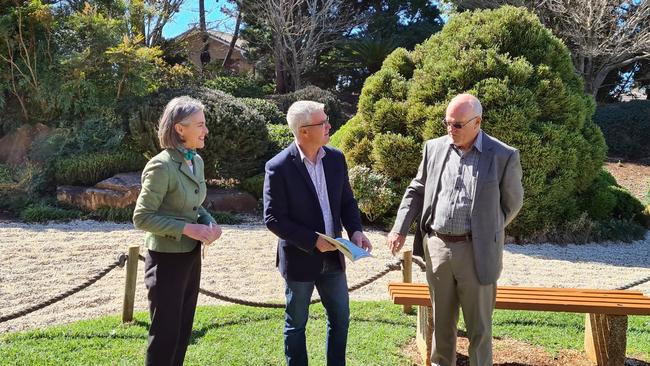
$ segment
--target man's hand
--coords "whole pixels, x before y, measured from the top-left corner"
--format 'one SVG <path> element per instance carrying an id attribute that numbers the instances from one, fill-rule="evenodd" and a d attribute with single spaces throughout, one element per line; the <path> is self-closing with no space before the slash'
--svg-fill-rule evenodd
<path id="1" fill-rule="evenodd" d="M 386 243 L 388 247 L 392 254 L 393 255 L 397 254 L 401 249 L 403 246 L 405 242 L 406 236 L 398 233 L 396 232 L 390 232 L 386 238 Z"/>
<path id="2" fill-rule="evenodd" d="M 324 239 L 321 237 L 319 235 L 316 244 L 316 248 L 321 252 L 325 252 L 334 251 L 338 249 L 333 245 L 328 242 Z"/>
<path id="3" fill-rule="evenodd" d="M 203 242 L 201 243 L 210 244 L 216 240 L 221 236 L 222 232 L 221 228 L 218 225 L 214 224 L 211 227 L 207 225 L 199 224 L 186 224 L 183 230 L 183 234 L 191 238 Z"/>
<path id="4" fill-rule="evenodd" d="M 364 233 L 360 231 L 355 231 L 351 237 L 351 241 L 357 245 L 359 247 L 367 251 L 367 252 L 371 252 L 372 250 L 372 245 L 370 241 L 365 235 Z"/>

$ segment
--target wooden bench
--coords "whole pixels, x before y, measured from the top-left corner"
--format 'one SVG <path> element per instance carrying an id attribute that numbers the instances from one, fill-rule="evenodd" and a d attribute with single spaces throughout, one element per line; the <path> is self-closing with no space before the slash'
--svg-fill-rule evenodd
<path id="1" fill-rule="evenodd" d="M 624 366 L 628 315 L 650 315 L 650 298 L 637 291 L 551 288 L 532 288 L 499 286 L 497 290 L 496 309 L 503 309 L 585 313 L 585 350 L 590 360 L 600 366 Z M 414 283 L 390 283 L 389 294 L 395 304 L 417 306 L 417 327 L 416 342 L 426 365 L 430 357 L 432 332 L 431 301 L 427 285 Z"/>

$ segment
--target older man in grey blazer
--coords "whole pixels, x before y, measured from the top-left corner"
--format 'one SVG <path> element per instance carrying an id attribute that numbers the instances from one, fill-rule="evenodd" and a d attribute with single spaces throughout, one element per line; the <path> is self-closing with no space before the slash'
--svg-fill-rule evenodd
<path id="1" fill-rule="evenodd" d="M 402 248 L 411 223 L 417 218 L 418 229 L 414 241 L 414 254 L 424 256 L 427 266 L 427 279 L 432 300 L 434 332 L 431 359 L 432 365 L 451 366 L 456 365 L 456 340 L 459 305 L 462 309 L 470 343 L 469 348 L 470 366 L 492 366 L 492 316 L 496 295 L 496 283 L 502 269 L 502 257 L 504 241 L 504 228 L 515 218 L 523 203 L 522 173 L 518 151 L 481 131 L 482 109 L 479 99 L 469 94 L 462 94 L 453 98 L 446 109 L 445 125 L 449 135 L 427 141 L 423 150 L 423 157 L 416 176 L 406 190 L 398 211 L 395 223 L 387 239 L 387 244 L 394 255 Z"/>

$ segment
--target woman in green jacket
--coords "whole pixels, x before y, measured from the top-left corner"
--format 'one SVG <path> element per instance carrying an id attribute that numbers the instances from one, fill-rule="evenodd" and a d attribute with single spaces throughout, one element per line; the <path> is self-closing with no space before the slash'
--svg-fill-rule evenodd
<path id="1" fill-rule="evenodd" d="M 220 237 L 221 229 L 207 211 L 201 206 L 206 196 L 206 186 L 203 161 L 195 150 L 204 147 L 204 140 L 208 132 L 203 111 L 204 107 L 199 101 L 186 96 L 171 99 L 159 120 L 158 137 L 163 150 L 148 162 L 142 173 L 142 188 L 135 207 L 133 221 L 136 228 L 146 231 L 145 242 L 148 252 L 145 262 L 145 283 L 147 287 L 151 321 L 145 365 L 182 365 L 190 337 L 199 289 L 201 266 L 201 245 L 209 245 Z"/>

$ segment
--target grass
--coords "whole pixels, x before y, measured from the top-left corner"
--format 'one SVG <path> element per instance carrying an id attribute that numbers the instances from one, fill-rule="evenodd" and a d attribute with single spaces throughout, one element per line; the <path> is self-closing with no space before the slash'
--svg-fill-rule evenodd
<path id="1" fill-rule="evenodd" d="M 0 365 L 143 365 L 149 314 L 140 311 L 133 324 L 122 326 L 117 315 L 32 331 L 9 334 L 0 337 Z M 263 309 L 238 306 L 199 306 L 195 319 L 193 335 L 186 359 L 186 365 L 283 365 L 282 327 L 283 323 L 282 309 Z M 352 315 L 347 354 L 349 365 L 411 365 L 411 361 L 400 349 L 415 336 L 415 316 L 403 315 L 400 307 L 387 302 L 351 302 Z M 584 315 L 576 314 L 496 310 L 494 320 L 494 336 L 515 339 L 542 346 L 552 354 L 562 349 L 583 349 Z M 321 305 L 314 305 L 311 309 L 307 332 L 310 365 L 324 365 L 325 314 Z M 628 327 L 628 356 L 650 361 L 650 317 L 631 316 Z"/>

